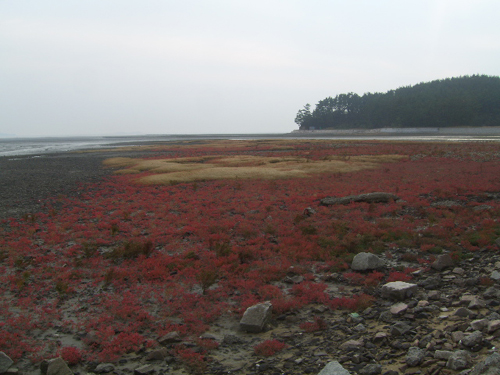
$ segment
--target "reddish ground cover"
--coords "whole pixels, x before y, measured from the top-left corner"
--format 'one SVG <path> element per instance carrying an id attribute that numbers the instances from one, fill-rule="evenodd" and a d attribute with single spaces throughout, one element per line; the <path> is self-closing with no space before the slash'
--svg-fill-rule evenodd
<path id="1" fill-rule="evenodd" d="M 73 363 L 86 360 L 110 361 L 124 353 L 157 345 L 154 339 L 173 331 L 194 342 L 221 314 L 239 315 L 254 303 L 271 300 L 276 315 L 315 302 L 334 308 L 360 309 L 368 306 L 373 299 L 369 291 L 380 282 L 411 279 L 410 270 L 392 270 L 386 274 L 379 272 L 364 274 L 348 271 L 348 264 L 356 253 L 365 251 L 383 254 L 396 248 L 423 267 L 445 248 L 455 257 L 466 257 L 477 249 L 493 248 L 495 239 L 500 235 L 500 145 L 496 143 L 444 143 L 332 142 L 291 143 L 289 148 L 245 150 L 248 155 L 281 156 L 294 155 L 319 160 L 328 156 L 377 155 L 396 154 L 409 156 L 398 162 L 385 164 L 378 169 L 342 174 L 320 174 L 306 179 L 209 181 L 167 186 L 142 186 L 132 182 L 138 176 L 114 176 L 103 183 L 85 186 L 79 199 L 56 198 L 43 212 L 5 221 L 0 229 L 0 292 L 4 297 L 0 303 L 0 349 L 16 360 L 23 358 L 39 359 L 59 355 Z M 397 194 L 402 200 L 385 204 L 355 203 L 332 207 L 320 206 L 319 199 L 329 196 L 342 196 L 380 191 Z M 346 282 L 365 287 L 365 294 L 333 298 L 325 292 L 327 285 L 320 276 L 332 272 L 344 273 Z M 48 345 L 39 337 L 51 327 L 61 328 L 82 338 L 85 345 L 81 348 Z M 168 158 L 241 153 L 241 149 L 200 147 L 175 150 Z M 189 366 L 197 367 L 205 354 L 181 348 L 174 354 Z M 286 288 L 276 282 L 295 275 L 302 275 L 305 281 Z M 262 353 L 280 349 L 272 345 Z M 316 211 L 312 214 L 304 211 L 308 206 Z"/>

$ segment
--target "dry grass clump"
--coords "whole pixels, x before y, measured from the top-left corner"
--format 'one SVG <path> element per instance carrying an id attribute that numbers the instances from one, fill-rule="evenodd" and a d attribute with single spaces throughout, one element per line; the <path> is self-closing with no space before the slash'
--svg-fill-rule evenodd
<path id="1" fill-rule="evenodd" d="M 232 156 L 214 156 L 150 160 L 127 158 L 115 158 L 107 159 L 104 163 L 108 167 L 122 168 L 115 172 L 119 174 L 135 174 L 143 172 L 149 172 L 154 174 L 135 180 L 140 184 L 167 184 L 198 181 L 229 179 L 270 179 L 303 178 L 313 174 L 324 173 L 344 173 L 376 168 L 382 163 L 394 162 L 405 157 L 398 155 L 386 155 L 339 157 L 329 157 L 319 161 L 298 157 L 271 157 L 240 155 Z"/>

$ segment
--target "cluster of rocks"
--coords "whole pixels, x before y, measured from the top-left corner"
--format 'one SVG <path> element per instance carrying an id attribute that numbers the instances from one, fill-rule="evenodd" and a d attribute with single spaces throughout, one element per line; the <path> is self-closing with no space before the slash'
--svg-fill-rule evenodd
<path id="1" fill-rule="evenodd" d="M 292 348 L 301 348 L 303 352 L 293 356 L 283 355 L 281 359 L 269 359 L 266 367 L 260 362 L 259 372 L 278 374 L 313 373 L 328 375 L 360 374 L 364 375 L 431 374 L 500 374 L 500 354 L 495 350 L 500 341 L 500 290 L 494 277 L 500 268 L 500 262 L 491 263 L 498 256 L 485 253 L 477 256 L 470 261 L 463 261 L 458 267 L 448 254 L 441 255 L 430 265 L 430 269 L 416 271 L 413 275 L 415 282 L 394 281 L 383 284 L 375 292 L 378 298 L 374 305 L 360 313 L 334 313 L 326 330 L 311 335 L 295 333 L 278 333 L 272 336 L 290 344 Z M 269 310 L 273 307 L 268 302 L 249 308 L 240 323 L 242 329 L 254 333 L 263 330 L 269 319 Z M 352 260 L 351 269 L 361 272 L 380 269 L 386 266 L 386 262 L 374 254 L 360 253 Z M 307 313 L 328 316 L 327 312 L 320 306 L 315 306 Z M 294 322 L 293 313 L 281 318 L 286 322 Z M 480 285 L 482 280 L 493 280 L 494 286 Z M 284 323 L 278 322 L 271 332 Z M 253 321 L 252 328 L 247 325 Z M 304 348 L 310 352 L 304 354 Z M 333 359 L 324 363 L 327 358 Z"/>
<path id="2" fill-rule="evenodd" d="M 297 311 L 290 311 L 282 315 L 273 314 L 273 306 L 269 301 L 249 307 L 239 322 L 230 317 L 215 323 L 201 338 L 218 342 L 218 348 L 209 354 L 205 374 L 318 374 L 323 375 L 356 374 L 368 375 L 427 374 L 459 374 L 463 375 L 500 374 L 500 355 L 496 349 L 500 344 L 500 290 L 497 275 L 500 269 L 500 255 L 494 252 L 478 252 L 472 259 L 456 262 L 447 254 L 440 255 L 428 268 L 421 268 L 412 273 L 413 280 L 388 282 L 368 290 L 363 287 L 349 285 L 340 274 L 316 274 L 317 281 L 327 282 L 327 292 L 335 298 L 368 292 L 377 298 L 371 306 L 357 313 L 344 310 L 332 310 L 321 304 L 311 305 Z M 189 374 L 188 370 L 172 353 L 179 344 L 201 353 L 202 348 L 192 341 L 185 342 L 180 332 L 172 332 L 157 339 L 159 346 L 151 349 L 143 348 L 138 352 L 127 355 L 113 363 L 88 363 L 69 368 L 61 358 L 43 362 L 40 368 L 42 375 L 94 374 L 136 375 Z M 368 253 L 361 253 L 353 258 L 351 269 L 360 273 L 391 268 L 396 264 L 410 266 L 398 260 L 398 253 L 383 257 Z M 255 345 L 270 339 L 276 339 L 286 344 L 287 348 L 270 357 L 258 357 L 253 350 Z M 14 375 L 25 372 L 13 368 L 13 362 L 0 352 L 0 373 Z M 319 318 L 324 324 L 317 331 L 309 332 L 300 328 L 301 324 Z M 304 282 L 304 277 L 291 273 L 282 282 L 282 286 Z"/>

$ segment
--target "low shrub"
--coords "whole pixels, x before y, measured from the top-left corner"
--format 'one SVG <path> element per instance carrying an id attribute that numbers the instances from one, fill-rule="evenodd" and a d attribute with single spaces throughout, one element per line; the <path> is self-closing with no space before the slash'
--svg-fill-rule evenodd
<path id="1" fill-rule="evenodd" d="M 75 365 L 81 362 L 83 357 L 82 351 L 75 347 L 72 346 L 68 347 L 64 347 L 60 350 L 59 354 L 66 363 L 71 366 L 71 365 Z"/>

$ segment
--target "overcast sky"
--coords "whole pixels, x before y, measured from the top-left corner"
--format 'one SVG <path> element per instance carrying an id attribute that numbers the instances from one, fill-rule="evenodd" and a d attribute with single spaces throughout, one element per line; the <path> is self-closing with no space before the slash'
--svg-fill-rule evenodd
<path id="1" fill-rule="evenodd" d="M 296 130 L 295 115 L 306 103 L 315 104 L 325 97 L 350 92 L 380 92 L 435 79 L 474 74 L 500 75 L 500 0 L 197 0 L 0 0 L 0 133 L 29 136 L 98 135 L 104 134 L 281 133 Z"/>

